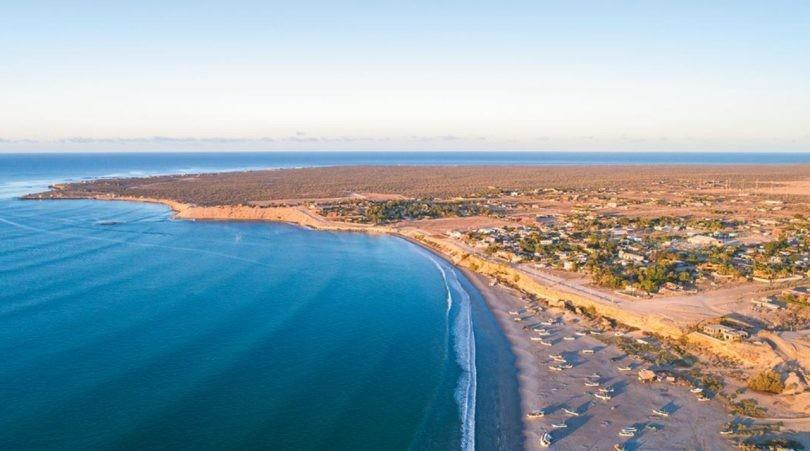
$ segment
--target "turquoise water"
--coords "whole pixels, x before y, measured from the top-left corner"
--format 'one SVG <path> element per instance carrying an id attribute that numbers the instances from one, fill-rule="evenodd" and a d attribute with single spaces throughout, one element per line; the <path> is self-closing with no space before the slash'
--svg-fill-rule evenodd
<path id="1" fill-rule="evenodd" d="M 482 418 L 495 418 L 499 404 L 515 404 L 514 386 L 508 377 L 476 374 L 471 289 L 448 265 L 406 241 L 391 237 L 309 231 L 290 226 L 249 223 L 172 221 L 163 206 L 86 201 L 40 202 L 5 201 L 0 219 L 0 347 L 0 445 L 3 449 L 222 448 L 327 449 L 451 449 L 475 442 L 477 379 L 489 379 Z M 507 437 L 513 416 L 499 425 L 484 424 L 479 449 L 502 440 L 516 442 L 517 436 Z M 510 365 L 504 341 L 483 340 L 488 360 L 501 358 Z M 486 310 L 476 315 L 491 321 Z"/>
<path id="2" fill-rule="evenodd" d="M 10 196 L 60 179 L 36 166 L 3 178 L 0 166 L 0 186 L 5 187 L 0 210 L 0 449 L 494 449 L 513 449 L 521 445 L 514 359 L 490 312 L 469 282 L 446 262 L 411 243 L 395 237 L 311 231 L 281 224 L 174 221 L 163 206 L 120 202 L 76 201 L 20 201 Z M 78 178 L 96 175 L 64 167 L 59 172 Z"/>

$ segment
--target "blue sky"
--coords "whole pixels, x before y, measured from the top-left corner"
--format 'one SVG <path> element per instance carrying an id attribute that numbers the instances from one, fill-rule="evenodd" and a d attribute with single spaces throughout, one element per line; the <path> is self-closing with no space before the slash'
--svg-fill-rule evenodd
<path id="1" fill-rule="evenodd" d="M 523 2 L 211 1 L 0 1 L 0 150 L 107 150 L 410 149 L 810 151 L 810 1 L 527 1 Z"/>

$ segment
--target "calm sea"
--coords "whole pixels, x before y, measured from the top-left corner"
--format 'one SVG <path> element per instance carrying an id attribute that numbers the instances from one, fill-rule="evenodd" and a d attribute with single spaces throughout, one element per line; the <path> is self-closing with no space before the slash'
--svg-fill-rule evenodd
<path id="1" fill-rule="evenodd" d="M 306 165 L 319 163 L 314 156 L 186 155 L 49 156 L 0 155 L 0 434 L 0 449 L 346 449 L 515 449 L 521 443 L 514 357 L 479 294 L 461 274 L 439 258 L 410 243 L 393 237 L 311 231 L 281 224 L 174 221 L 163 206 L 120 202 L 74 201 L 20 201 L 13 197 L 62 180 L 108 176 Z"/>

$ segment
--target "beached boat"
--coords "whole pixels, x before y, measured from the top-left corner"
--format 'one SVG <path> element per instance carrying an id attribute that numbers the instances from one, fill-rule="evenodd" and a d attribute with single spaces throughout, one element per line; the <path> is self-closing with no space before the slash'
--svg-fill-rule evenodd
<path id="1" fill-rule="evenodd" d="M 545 433 L 544 433 L 540 440 L 540 445 L 544 447 L 549 447 L 553 442 L 552 435 L 547 432 Z"/>
<path id="2" fill-rule="evenodd" d="M 622 437 L 634 437 L 635 435 L 635 433 L 631 431 L 629 431 L 621 430 L 618 435 Z"/>
<path id="3" fill-rule="evenodd" d="M 549 356 L 551 358 L 558 361 L 565 361 L 564 357 L 560 354 L 553 354 Z"/>
<path id="4" fill-rule="evenodd" d="M 613 388 L 609 387 L 607 388 L 598 388 L 599 392 L 604 393 L 611 393 L 615 390 Z"/>
<path id="5" fill-rule="evenodd" d="M 548 369 L 555 371 L 562 371 L 564 370 L 560 367 L 555 365 L 549 365 Z"/>
<path id="6" fill-rule="evenodd" d="M 626 372 L 627 371 L 631 371 L 631 368 L 627 366 L 623 367 L 617 367 L 618 371 Z"/>
<path id="7" fill-rule="evenodd" d="M 552 424 L 552 427 L 556 429 L 568 428 L 566 427 L 568 427 L 566 423 L 555 423 L 557 424 Z"/>
<path id="8" fill-rule="evenodd" d="M 563 340 L 568 341 L 574 341 L 575 339 L 576 338 L 571 336 L 570 336 L 563 337 Z"/>
<path id="9" fill-rule="evenodd" d="M 697 396 L 697 400 L 701 402 L 709 401 L 711 399 L 702 394 L 700 394 Z"/>
<path id="10" fill-rule="evenodd" d="M 590 387 L 599 387 L 601 384 L 599 382 L 589 381 L 587 382 L 585 382 L 585 386 Z"/>
<path id="11" fill-rule="evenodd" d="M 595 393 L 594 396 L 595 397 L 602 400 L 607 401 L 611 400 L 613 398 L 610 396 L 605 394 L 599 393 Z"/>
<path id="12" fill-rule="evenodd" d="M 534 341 L 542 342 L 543 340 L 543 338 L 541 337 L 533 336 L 529 338 L 531 339 L 529 340 Z"/>
<path id="13" fill-rule="evenodd" d="M 593 354 L 594 352 L 594 350 L 592 349 L 584 349 L 580 351 L 583 354 Z"/>
<path id="14" fill-rule="evenodd" d="M 566 408 L 563 408 L 563 411 L 567 414 L 571 416 L 577 416 L 581 415 L 577 412 Z"/>
<path id="15" fill-rule="evenodd" d="M 652 412 L 655 415 L 664 417 L 668 417 L 669 415 L 669 413 L 660 409 L 653 409 Z"/>
<path id="16" fill-rule="evenodd" d="M 564 369 L 569 369 L 573 368 L 573 365 L 569 363 L 566 363 L 559 366 Z"/>
<path id="17" fill-rule="evenodd" d="M 613 448 L 614 450 L 615 451 L 624 451 L 627 449 L 621 444 L 614 444 Z"/>
<path id="18" fill-rule="evenodd" d="M 703 389 L 698 387 L 699 388 L 694 388 L 689 391 L 692 393 L 702 393 Z"/>
<path id="19" fill-rule="evenodd" d="M 540 344 L 544 346 L 551 346 L 554 345 L 550 342 L 545 341 L 541 341 Z"/>
<path id="20" fill-rule="evenodd" d="M 579 336 L 584 336 L 587 334 L 584 332 L 580 331 L 576 331 L 575 334 Z"/>

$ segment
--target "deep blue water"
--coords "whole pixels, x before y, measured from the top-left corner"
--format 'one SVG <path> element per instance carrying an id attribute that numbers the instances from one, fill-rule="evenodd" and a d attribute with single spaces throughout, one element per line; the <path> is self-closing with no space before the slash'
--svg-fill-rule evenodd
<path id="1" fill-rule="evenodd" d="M 163 206 L 122 202 L 78 201 L 21 201 L 12 197 L 64 179 L 199 170 L 224 170 L 252 167 L 242 156 L 189 165 L 188 155 L 155 161 L 148 156 L 101 157 L 0 157 L 0 369 L 0 449 L 458 449 L 513 449 L 521 443 L 514 357 L 479 294 L 461 274 L 436 256 L 400 238 L 347 233 L 316 232 L 282 224 L 175 221 Z"/>

